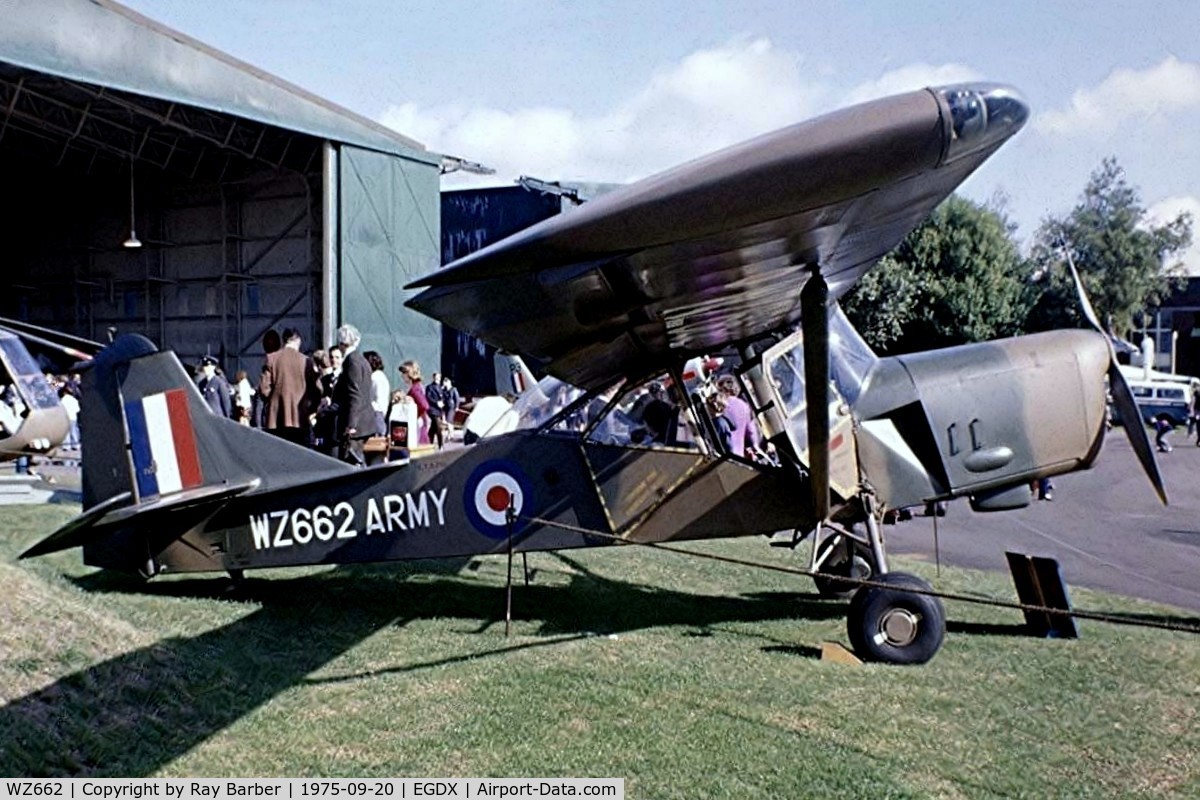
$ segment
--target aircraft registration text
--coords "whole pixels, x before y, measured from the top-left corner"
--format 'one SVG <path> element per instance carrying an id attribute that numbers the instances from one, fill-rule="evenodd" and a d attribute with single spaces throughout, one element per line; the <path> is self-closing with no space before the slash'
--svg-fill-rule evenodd
<path id="1" fill-rule="evenodd" d="M 415 493 L 393 494 L 369 498 L 363 507 L 344 501 L 331 505 L 322 504 L 310 508 L 300 507 L 250 515 L 249 521 L 254 547 L 258 550 L 303 546 L 315 542 L 327 542 L 338 539 L 353 539 L 361 535 L 391 534 L 445 526 L 445 502 L 448 489 L 424 490 Z"/>

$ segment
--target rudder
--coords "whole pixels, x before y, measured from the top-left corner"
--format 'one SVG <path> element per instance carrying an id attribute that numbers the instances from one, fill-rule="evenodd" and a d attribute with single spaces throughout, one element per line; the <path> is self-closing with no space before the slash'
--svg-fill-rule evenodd
<path id="1" fill-rule="evenodd" d="M 212 413 L 173 351 L 161 352 L 145 337 L 125 334 L 99 353 L 83 376 L 84 398 L 80 414 L 83 464 L 83 504 L 87 510 L 123 492 L 130 492 L 137 504 L 206 488 L 257 480 L 262 491 L 351 471 L 351 466 Z"/>

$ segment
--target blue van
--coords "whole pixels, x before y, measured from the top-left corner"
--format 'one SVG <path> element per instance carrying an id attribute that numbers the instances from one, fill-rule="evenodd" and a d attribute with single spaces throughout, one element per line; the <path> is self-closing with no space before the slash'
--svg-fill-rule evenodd
<path id="1" fill-rule="evenodd" d="M 1169 418 L 1174 425 L 1186 425 L 1190 412 L 1194 388 L 1190 383 L 1156 380 L 1149 381 L 1141 380 L 1129 380 L 1128 383 L 1144 421 L 1149 423 L 1161 416 Z"/>

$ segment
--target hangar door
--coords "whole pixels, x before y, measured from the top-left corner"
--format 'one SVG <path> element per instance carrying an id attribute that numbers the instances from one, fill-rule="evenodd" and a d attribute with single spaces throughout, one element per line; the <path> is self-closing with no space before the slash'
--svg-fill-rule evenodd
<path id="1" fill-rule="evenodd" d="M 409 358 L 419 362 L 426 377 L 440 366 L 440 331 L 437 322 L 404 307 L 404 301 L 414 292 L 404 292 L 403 285 L 438 268 L 440 252 L 439 166 L 342 144 L 339 156 L 339 276 L 340 284 L 338 312 L 341 322 L 355 324 L 363 334 L 362 350 L 377 350 L 384 360 L 388 378 L 394 388 L 400 383 L 395 366 Z"/>

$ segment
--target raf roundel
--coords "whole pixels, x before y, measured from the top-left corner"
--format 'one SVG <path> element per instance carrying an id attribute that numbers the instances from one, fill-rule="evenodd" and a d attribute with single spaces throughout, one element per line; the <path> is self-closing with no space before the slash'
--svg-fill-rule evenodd
<path id="1" fill-rule="evenodd" d="M 508 511 L 510 506 L 518 517 L 514 522 L 513 528 L 514 534 L 526 526 L 526 520 L 518 518 L 528 505 L 531 497 L 528 480 L 521 469 L 511 462 L 500 460 L 493 460 L 484 463 L 475 468 L 468 479 L 464 491 L 464 507 L 473 526 L 483 534 L 493 538 L 504 538 L 508 532 L 507 525 Z"/>
<path id="2" fill-rule="evenodd" d="M 496 471 L 484 475 L 476 486 L 474 494 L 475 511 L 487 522 L 492 525 L 505 525 L 508 513 L 510 506 L 515 514 L 519 514 L 523 503 L 523 493 L 517 481 L 506 472 Z"/>

